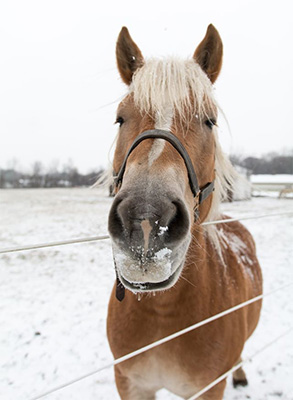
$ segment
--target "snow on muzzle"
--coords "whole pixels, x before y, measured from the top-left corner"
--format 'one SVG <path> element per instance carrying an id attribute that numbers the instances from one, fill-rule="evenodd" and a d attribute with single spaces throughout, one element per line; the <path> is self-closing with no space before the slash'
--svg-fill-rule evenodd
<path id="1" fill-rule="evenodd" d="M 114 257 L 118 276 L 124 286 L 133 291 L 148 291 L 161 290 L 171 287 L 179 277 L 190 241 L 190 220 L 188 212 L 184 204 L 180 199 L 169 196 L 159 196 L 149 199 L 145 196 L 129 196 L 127 192 L 121 190 L 114 200 L 109 217 L 109 232 L 112 239 Z"/>

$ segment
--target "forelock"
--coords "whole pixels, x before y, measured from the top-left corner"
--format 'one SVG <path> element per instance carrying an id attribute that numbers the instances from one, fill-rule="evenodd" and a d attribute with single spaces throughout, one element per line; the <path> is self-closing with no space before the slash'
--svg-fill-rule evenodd
<path id="1" fill-rule="evenodd" d="M 142 113 L 163 113 L 166 107 L 173 107 L 180 117 L 184 119 L 191 115 L 199 114 L 199 118 L 208 117 L 211 109 L 216 108 L 216 103 L 211 82 L 198 64 L 192 59 L 188 60 L 184 60 L 173 58 L 153 59 L 146 60 L 145 64 L 137 70 L 133 77 L 130 87 L 130 93 L 132 93 L 136 105 Z"/>

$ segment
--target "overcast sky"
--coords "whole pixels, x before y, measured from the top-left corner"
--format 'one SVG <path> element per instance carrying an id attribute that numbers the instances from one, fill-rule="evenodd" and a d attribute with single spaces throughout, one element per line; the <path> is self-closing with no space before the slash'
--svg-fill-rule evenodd
<path id="1" fill-rule="evenodd" d="M 293 149 L 292 115 L 293 71 L 293 45 L 293 1 L 247 0 L 218 0 L 138 1 L 122 0 L 118 1 L 56 0 L 1 0 L 0 8 L 0 167 L 7 168 L 15 158 L 23 168 L 28 168 L 38 159 L 47 167 L 55 160 L 59 160 L 60 167 L 71 158 L 76 166 L 84 172 L 103 166 L 107 166 L 109 150 L 118 129 L 114 126 L 116 106 L 126 90 L 116 70 L 115 51 L 116 39 L 122 26 L 126 25 L 145 57 L 170 55 L 191 56 L 204 35 L 208 24 L 213 23 L 220 33 L 224 44 L 224 62 L 222 72 L 216 84 L 216 96 L 230 124 L 231 136 L 224 123 L 220 120 L 220 132 L 221 140 L 226 151 L 257 155 L 272 151 Z"/>

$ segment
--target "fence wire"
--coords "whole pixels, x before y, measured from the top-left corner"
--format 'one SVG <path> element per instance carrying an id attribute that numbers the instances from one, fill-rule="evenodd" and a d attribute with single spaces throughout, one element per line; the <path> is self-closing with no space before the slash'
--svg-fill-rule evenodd
<path id="1" fill-rule="evenodd" d="M 112 367 L 130 359 L 136 356 L 161 345 L 187 333 L 203 326 L 227 315 L 235 311 L 247 306 L 273 294 L 279 291 L 284 290 L 292 286 L 293 286 L 293 281 L 283 286 L 269 292 L 255 297 L 249 300 L 239 304 L 231 308 L 206 319 L 179 331 L 141 348 L 117 359 L 110 362 L 91 372 L 85 374 L 79 377 L 68 382 L 51 389 L 37 396 L 30 399 L 31 400 L 38 400 L 74 384 L 82 380 L 90 377 L 104 370 Z"/>
<path id="2" fill-rule="evenodd" d="M 92 376 L 106 369 L 119 364 L 136 356 L 187 333 L 201 327 L 235 311 L 247 306 L 275 293 L 292 286 L 293 282 L 291 282 L 283 286 L 270 292 L 257 296 L 245 302 L 239 304 L 213 316 L 184 329 L 141 348 L 124 356 L 110 362 L 102 366 L 94 371 L 90 372 L 68 382 L 51 389 L 35 397 L 31 398 L 31 400 L 38 400 L 74 384 L 82 380 Z M 86 243 L 109 239 L 109 235 L 103 235 L 101 236 L 97 236 L 59 241 L 44 243 L 16 247 L 0 249 L 0 254 L 5 254 L 31 250 L 41 249 L 59 246 L 82 243 Z M 251 356 L 235 366 L 187 400 L 195 400 L 205 393 L 232 373 L 241 367 L 245 363 L 272 345 L 293 330 L 293 326 L 290 329 L 276 338 L 272 341 L 261 348 Z M 269 217 L 286 216 L 292 216 L 293 212 L 281 213 L 265 214 L 235 218 L 224 219 L 213 221 L 209 221 L 202 223 L 202 226 L 227 223 L 245 220 L 250 220 Z"/>
<path id="3" fill-rule="evenodd" d="M 97 236 L 81 238 L 59 241 L 50 242 L 37 244 L 27 245 L 15 247 L 0 249 L 0 255 L 3 254 L 13 253 L 17 252 L 33 250 L 61 246 L 65 245 L 69 245 L 81 243 L 86 243 L 104 240 L 111 237 L 108 235 L 103 235 L 101 236 Z M 220 220 L 203 222 L 201 225 L 203 226 L 220 224 L 233 222 L 238 221 L 249 220 L 269 217 L 286 216 L 293 216 L 293 212 L 284 212 L 286 213 L 281 213 L 265 214 L 235 218 L 223 219 Z"/>
<path id="4" fill-rule="evenodd" d="M 251 361 L 258 355 L 274 344 L 281 339 L 293 331 L 293 327 L 291 327 L 280 335 L 269 342 L 256 351 L 255 353 L 248 357 L 244 360 L 240 362 L 232 368 L 215 380 L 201 390 L 191 397 L 186 400 L 195 400 L 225 379 L 231 374 L 236 371 L 249 361 Z"/>

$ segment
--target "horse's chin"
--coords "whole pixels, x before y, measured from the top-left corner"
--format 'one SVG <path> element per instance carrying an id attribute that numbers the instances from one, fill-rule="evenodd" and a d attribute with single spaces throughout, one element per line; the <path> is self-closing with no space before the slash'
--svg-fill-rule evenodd
<path id="1" fill-rule="evenodd" d="M 175 285 L 179 278 L 185 263 L 185 259 L 190 242 L 190 235 L 186 235 L 185 240 L 181 242 L 177 248 L 170 249 L 166 247 L 158 251 L 154 254 L 152 259 L 144 260 L 142 264 L 130 254 L 126 252 L 118 245 L 113 242 L 113 252 L 117 274 L 119 279 L 123 286 L 134 293 L 143 292 L 165 291 Z"/>
<path id="2" fill-rule="evenodd" d="M 121 282 L 127 289 L 135 293 L 149 292 L 162 291 L 169 289 L 178 281 L 180 275 L 183 268 L 183 262 L 182 264 L 178 266 L 174 272 L 166 279 L 162 281 L 156 282 L 131 282 L 124 278 L 121 273 L 118 272 L 118 275 Z"/>

